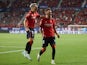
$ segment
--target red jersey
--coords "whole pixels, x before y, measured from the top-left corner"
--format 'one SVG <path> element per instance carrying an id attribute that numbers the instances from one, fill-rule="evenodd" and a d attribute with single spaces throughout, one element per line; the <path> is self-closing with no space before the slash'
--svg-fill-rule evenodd
<path id="1" fill-rule="evenodd" d="M 42 30 L 43 28 L 43 33 L 44 37 L 54 37 L 55 35 L 54 27 L 55 25 L 55 19 L 51 19 L 43 18 L 40 23 Z"/>
<path id="2" fill-rule="evenodd" d="M 37 18 L 41 16 L 36 12 L 29 11 L 26 16 L 26 26 L 30 28 L 34 28 L 35 24 L 36 17 Z"/>

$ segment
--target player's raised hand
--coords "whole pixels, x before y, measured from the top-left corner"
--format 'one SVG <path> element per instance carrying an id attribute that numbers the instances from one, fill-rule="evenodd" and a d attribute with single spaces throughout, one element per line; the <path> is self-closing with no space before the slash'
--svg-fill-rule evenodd
<path id="1" fill-rule="evenodd" d="M 25 29 L 26 31 L 30 31 L 30 29 L 26 27 Z"/>

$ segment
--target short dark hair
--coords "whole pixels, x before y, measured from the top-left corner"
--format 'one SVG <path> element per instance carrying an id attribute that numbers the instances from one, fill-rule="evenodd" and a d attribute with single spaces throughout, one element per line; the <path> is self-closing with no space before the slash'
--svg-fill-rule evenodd
<path id="1" fill-rule="evenodd" d="M 47 11 L 52 9 L 51 8 L 47 8 L 43 11 Z"/>

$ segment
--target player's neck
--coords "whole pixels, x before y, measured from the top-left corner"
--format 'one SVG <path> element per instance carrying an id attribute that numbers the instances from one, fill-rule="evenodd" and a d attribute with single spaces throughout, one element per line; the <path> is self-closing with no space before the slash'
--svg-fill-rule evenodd
<path id="1" fill-rule="evenodd" d="M 51 19 L 53 17 L 48 15 L 47 15 L 45 16 L 47 19 Z"/>
<path id="2" fill-rule="evenodd" d="M 45 17 L 49 19 L 50 19 L 50 16 L 46 15 Z"/>
<path id="3" fill-rule="evenodd" d="M 31 10 L 32 13 L 37 12 L 32 10 Z"/>

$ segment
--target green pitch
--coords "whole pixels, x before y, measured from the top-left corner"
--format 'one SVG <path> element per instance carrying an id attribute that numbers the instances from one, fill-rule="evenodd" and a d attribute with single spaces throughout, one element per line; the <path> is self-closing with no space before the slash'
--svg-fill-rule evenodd
<path id="1" fill-rule="evenodd" d="M 41 59 L 39 63 L 38 63 L 36 58 L 38 53 L 40 50 L 42 43 L 42 39 L 41 34 L 36 34 L 35 36 L 34 43 L 32 49 L 31 56 L 33 60 L 31 61 L 30 61 L 25 58 L 24 57 L 22 54 L 22 50 L 24 50 L 26 42 L 27 42 L 26 35 L 24 34 L 4 34 L 0 33 L 0 65 L 52 65 L 50 64 L 51 60 L 51 48 L 52 47 L 48 46 L 46 51 L 41 57 Z M 83 34 L 79 35 L 59 35 L 62 37 L 59 39 L 56 38 L 56 55 L 55 59 L 56 65 L 87 65 L 87 34 Z"/>

